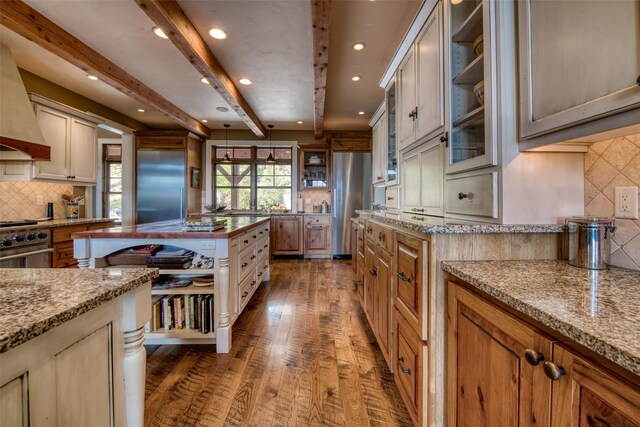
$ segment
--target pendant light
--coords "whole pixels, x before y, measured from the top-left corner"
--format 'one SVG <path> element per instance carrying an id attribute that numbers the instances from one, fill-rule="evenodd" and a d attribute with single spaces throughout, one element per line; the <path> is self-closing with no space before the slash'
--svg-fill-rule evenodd
<path id="1" fill-rule="evenodd" d="M 228 124 L 224 124 L 225 130 L 225 146 L 226 152 L 224 156 L 221 161 L 221 163 L 231 163 L 232 161 L 228 153 L 228 128 L 231 126 Z"/>
<path id="2" fill-rule="evenodd" d="M 270 146 L 270 151 L 269 155 L 266 160 L 266 163 L 272 164 L 276 163 L 276 161 L 273 155 L 272 142 L 272 130 L 274 126 L 270 124 L 268 127 L 270 130 L 269 134 L 270 138 L 270 143 L 269 148 Z"/>

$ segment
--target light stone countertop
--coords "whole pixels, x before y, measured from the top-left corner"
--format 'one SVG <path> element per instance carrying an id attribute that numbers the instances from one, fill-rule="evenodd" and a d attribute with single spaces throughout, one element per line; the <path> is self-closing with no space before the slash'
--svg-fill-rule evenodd
<path id="1" fill-rule="evenodd" d="M 366 219 L 370 219 L 393 225 L 415 231 L 429 234 L 430 233 L 442 234 L 451 233 L 560 233 L 565 231 L 565 226 L 561 224 L 497 224 L 460 220 L 455 219 L 404 213 L 390 213 L 386 211 L 356 210 L 357 214 Z"/>
<path id="2" fill-rule="evenodd" d="M 33 228 L 42 229 L 49 229 L 68 226 L 85 225 L 106 222 L 115 222 L 115 219 L 103 218 L 91 218 L 69 219 L 62 218 L 58 219 L 38 221 L 38 223 L 33 225 L 28 225 L 11 227 L 7 227 L 6 230 L 35 229 Z"/>
<path id="3" fill-rule="evenodd" d="M 114 269 L 34 269 L 2 269 L 0 276 L 0 354 L 28 341 L 143 284 L 158 276 L 158 270 L 142 268 Z"/>
<path id="4" fill-rule="evenodd" d="M 441 268 L 511 307 L 635 374 L 640 375 L 640 272 L 621 268 L 612 268 L 608 270 L 590 270 L 569 266 L 567 261 L 444 261 Z"/>

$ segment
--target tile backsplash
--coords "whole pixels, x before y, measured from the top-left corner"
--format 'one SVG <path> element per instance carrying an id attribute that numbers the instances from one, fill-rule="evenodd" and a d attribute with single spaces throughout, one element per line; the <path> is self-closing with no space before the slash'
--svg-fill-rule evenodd
<path id="1" fill-rule="evenodd" d="M 315 204 L 320 206 L 324 200 L 329 204 L 329 211 L 331 212 L 332 205 L 331 194 L 331 190 L 323 190 L 304 190 L 298 192 L 298 197 L 304 199 L 304 210 L 307 212 L 312 212 L 312 206 Z"/>
<path id="2" fill-rule="evenodd" d="M 615 212 L 615 187 L 624 186 L 640 186 L 640 134 L 602 141 L 592 144 L 585 156 L 585 215 L 613 217 Z M 611 264 L 617 266 L 640 270 L 640 220 L 622 219 L 615 219 L 617 228 L 613 236 L 612 247 Z"/>
<path id="3" fill-rule="evenodd" d="M 65 216 L 64 209 L 61 197 L 63 193 L 73 194 L 73 185 L 41 182 L 5 182 L 0 182 L 0 220 L 6 221 L 11 220 L 41 218 L 46 217 L 47 203 L 54 202 L 54 218 L 61 218 Z M 37 205 L 37 196 L 43 196 L 43 205 Z"/>

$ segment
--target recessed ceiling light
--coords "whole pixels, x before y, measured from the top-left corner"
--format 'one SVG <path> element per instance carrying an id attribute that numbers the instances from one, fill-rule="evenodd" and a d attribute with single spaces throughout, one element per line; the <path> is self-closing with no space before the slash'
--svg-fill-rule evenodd
<path id="1" fill-rule="evenodd" d="M 225 32 L 222 30 L 218 28 L 211 28 L 213 29 L 209 30 L 209 34 L 214 38 L 219 40 L 226 39 L 227 36 Z"/>
<path id="2" fill-rule="evenodd" d="M 202 77 L 201 80 L 201 82 L 206 84 L 210 84 L 210 83 L 206 77 Z"/>
<path id="3" fill-rule="evenodd" d="M 358 112 L 359 115 L 363 115 L 366 113 L 363 111 Z"/>
<path id="4" fill-rule="evenodd" d="M 356 82 L 360 80 L 360 76 L 354 76 L 350 79 L 352 79 L 352 81 Z"/>
<path id="5" fill-rule="evenodd" d="M 252 81 L 246 78 L 243 78 L 239 80 L 239 84 L 240 83 L 244 85 L 248 85 L 252 84 Z"/>
<path id="6" fill-rule="evenodd" d="M 301 121 L 296 122 L 299 124 L 303 124 L 303 122 Z"/>
<path id="7" fill-rule="evenodd" d="M 87 75 L 87 78 L 91 80 L 97 81 L 98 79 L 99 78 L 93 75 Z"/>
<path id="8" fill-rule="evenodd" d="M 205 119 L 200 120 L 204 123 L 207 123 L 207 120 Z"/>
<path id="9" fill-rule="evenodd" d="M 364 43 L 358 42 L 353 45 L 353 49 L 359 51 L 364 49 L 365 45 Z"/>
<path id="10" fill-rule="evenodd" d="M 140 108 L 141 109 L 137 109 L 138 112 L 145 112 L 145 110 Z"/>
<path id="11" fill-rule="evenodd" d="M 220 106 L 215 108 L 217 109 L 216 110 L 220 112 L 227 112 L 230 110 L 226 107 Z"/>
<path id="12" fill-rule="evenodd" d="M 153 32 L 159 37 L 164 39 L 168 39 L 168 37 L 160 27 L 153 27 Z"/>

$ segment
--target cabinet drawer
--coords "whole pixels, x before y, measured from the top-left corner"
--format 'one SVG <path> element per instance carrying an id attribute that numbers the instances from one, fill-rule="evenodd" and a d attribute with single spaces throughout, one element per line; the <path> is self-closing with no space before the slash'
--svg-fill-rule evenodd
<path id="1" fill-rule="evenodd" d="M 365 234 L 364 230 L 365 230 L 364 224 L 359 224 L 358 226 L 357 241 L 357 249 L 359 255 L 360 253 L 363 257 L 365 252 L 364 247 Z"/>
<path id="2" fill-rule="evenodd" d="M 243 251 L 254 244 L 257 240 L 257 231 L 255 230 L 251 230 L 238 237 L 238 248 L 241 253 Z"/>
<path id="3" fill-rule="evenodd" d="M 72 234 L 83 231 L 87 231 L 88 227 L 87 225 L 78 225 L 74 226 L 55 228 L 52 231 L 52 243 L 64 242 L 72 240 L 71 237 Z"/>
<path id="4" fill-rule="evenodd" d="M 96 230 L 100 229 L 113 228 L 115 224 L 113 223 L 115 222 L 105 222 L 101 223 L 96 223 L 87 225 L 87 230 Z"/>
<path id="5" fill-rule="evenodd" d="M 258 241 L 256 247 L 256 254 L 258 259 L 260 259 L 266 256 L 268 256 L 269 250 L 269 237 L 265 237 L 259 240 Z"/>
<path id="6" fill-rule="evenodd" d="M 396 341 L 397 355 L 395 363 L 395 382 L 414 422 L 417 426 L 422 425 L 422 418 L 424 391 L 423 392 L 424 374 L 424 369 L 427 365 L 425 360 L 428 353 L 426 346 L 420 338 L 412 329 L 408 324 L 405 318 L 396 309 Z"/>
<path id="7" fill-rule="evenodd" d="M 255 275 L 249 275 L 240 283 L 239 288 L 240 306 L 241 310 L 244 308 L 250 299 L 253 292 L 253 288 L 256 286 Z"/>
<path id="8" fill-rule="evenodd" d="M 396 283 L 396 297 L 395 306 L 402 313 L 410 327 L 424 340 L 428 338 L 427 321 L 428 309 L 427 286 L 425 285 L 428 279 L 428 249 L 427 242 L 398 232 L 396 239 L 397 244 L 395 253 L 397 262 Z"/>
<path id="9" fill-rule="evenodd" d="M 383 226 L 379 224 L 367 221 L 367 227 L 366 229 L 367 235 L 370 240 L 391 253 L 393 249 L 394 237 L 394 231 L 391 229 Z"/>
<path id="10" fill-rule="evenodd" d="M 270 236 L 269 235 L 269 223 L 261 225 L 260 226 L 256 228 L 256 232 L 258 239 L 259 240 L 264 237 Z"/>
<path id="11" fill-rule="evenodd" d="M 243 278 L 251 271 L 255 268 L 256 260 L 256 252 L 255 248 L 250 248 L 246 250 L 240 254 L 239 263 L 240 263 L 239 268 L 239 277 Z"/>
<path id="12" fill-rule="evenodd" d="M 385 201 L 387 209 L 396 209 L 396 210 L 400 208 L 399 197 L 399 191 L 397 187 L 393 187 L 395 188 L 387 188 L 385 191 Z"/>
<path id="13" fill-rule="evenodd" d="M 497 172 L 490 172 L 476 175 L 450 179 L 446 180 L 446 207 L 447 213 L 481 216 L 493 218 L 498 218 Z"/>
<path id="14" fill-rule="evenodd" d="M 330 225 L 331 221 L 331 216 L 327 215 L 324 215 L 320 216 L 305 216 L 304 218 L 304 222 L 305 226 L 308 225 L 319 224 L 326 225 Z"/>
<path id="15" fill-rule="evenodd" d="M 268 259 L 264 258 L 266 259 L 260 260 L 258 261 L 256 271 L 257 271 L 256 275 L 258 284 L 260 284 L 264 279 L 267 271 L 269 267 L 269 264 Z"/>
<path id="16" fill-rule="evenodd" d="M 53 246 L 52 261 L 52 268 L 64 268 L 76 266 L 78 263 L 73 254 L 73 241 L 64 243 L 60 243 Z"/>

